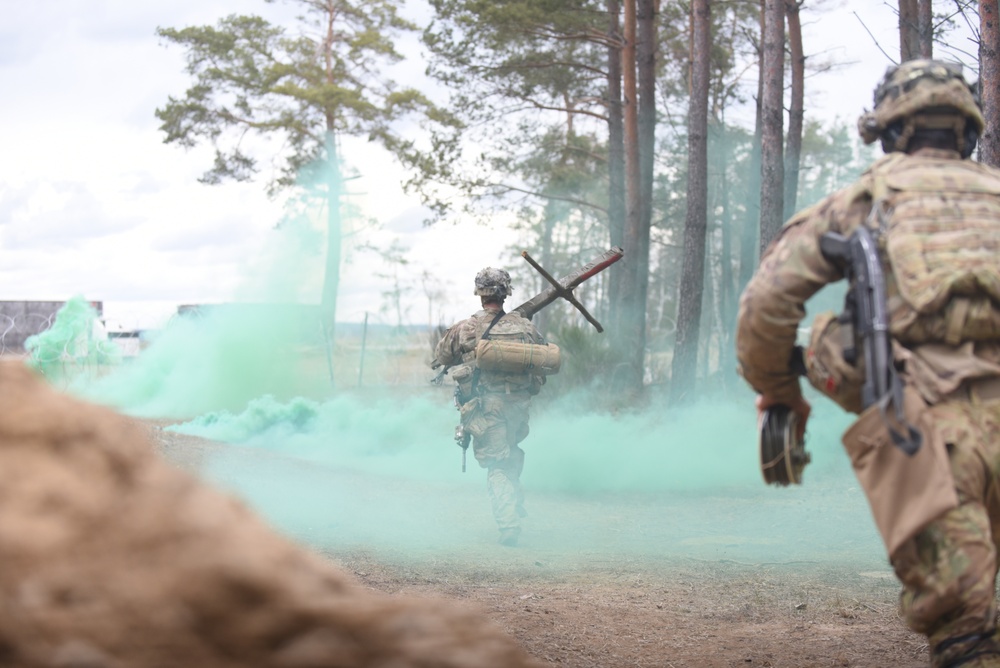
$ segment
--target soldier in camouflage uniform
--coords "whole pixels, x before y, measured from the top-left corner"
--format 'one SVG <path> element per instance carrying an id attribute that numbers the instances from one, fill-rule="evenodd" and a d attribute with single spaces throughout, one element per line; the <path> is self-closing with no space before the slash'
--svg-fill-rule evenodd
<path id="1" fill-rule="evenodd" d="M 451 374 L 457 383 L 462 426 L 471 435 L 474 455 L 480 466 L 487 469 L 487 486 L 494 516 L 500 531 L 500 544 L 515 547 L 519 538 L 521 518 L 526 516 L 520 479 L 524 463 L 524 451 L 517 445 L 527 437 L 530 399 L 545 382 L 545 377 L 527 373 L 512 374 L 476 369 L 476 346 L 482 338 L 544 345 L 544 340 L 531 321 L 516 313 L 504 313 L 503 302 L 512 292 L 509 273 L 501 269 L 485 268 L 476 275 L 474 294 L 481 297 L 482 310 L 450 327 L 436 347 L 435 363 L 453 367 Z"/>
<path id="2" fill-rule="evenodd" d="M 1000 652 L 994 596 L 1000 528 L 1000 171 L 968 160 L 985 125 L 977 97 L 956 64 L 921 59 L 889 70 L 875 92 L 874 108 L 859 119 L 859 130 L 867 144 L 879 138 L 886 153 L 855 183 L 791 218 L 761 259 L 760 267 L 741 298 L 736 341 L 741 374 L 758 393 L 758 411 L 779 404 L 788 405 L 804 425 L 811 407 L 803 397 L 792 360 L 797 327 L 805 314 L 805 302 L 824 285 L 843 279 L 846 270 L 820 253 L 820 236 L 830 231 L 846 236 L 866 224 L 876 240 L 885 278 L 893 356 L 908 392 L 917 391 L 923 448 L 937 448 L 951 498 L 950 509 L 926 519 L 910 534 L 886 549 L 903 588 L 899 604 L 908 627 L 927 636 L 934 668 L 1000 666 Z M 810 382 L 846 409 L 860 412 L 859 390 L 865 371 L 843 361 L 845 329 L 829 313 L 814 322 L 804 360 Z M 855 471 L 866 464 L 851 455 Z M 865 488 L 876 516 L 874 496 Z"/>

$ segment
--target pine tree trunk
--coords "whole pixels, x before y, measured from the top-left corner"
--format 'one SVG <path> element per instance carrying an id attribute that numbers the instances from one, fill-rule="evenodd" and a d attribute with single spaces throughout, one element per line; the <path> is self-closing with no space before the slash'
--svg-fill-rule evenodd
<path id="1" fill-rule="evenodd" d="M 694 394 L 704 286 L 707 216 L 707 123 L 709 80 L 711 15 L 709 0 L 693 0 L 691 7 L 691 21 L 690 86 L 691 90 L 688 119 L 688 187 L 682 258 L 682 270 L 676 334 L 672 364 L 670 394 L 672 402 Z"/>
<path id="2" fill-rule="evenodd" d="M 608 36 L 608 117 L 609 139 L 608 159 L 609 181 L 609 206 L 608 219 L 610 245 L 624 247 L 625 195 L 624 122 L 622 96 L 622 64 L 621 29 L 619 19 L 621 8 L 619 0 L 608 0 L 607 9 L 609 17 Z M 620 287 L 621 275 L 620 271 L 611 271 L 609 275 L 609 291 L 612 296 L 610 307 L 610 316 L 613 324 L 620 320 L 620 312 L 618 298 L 622 292 Z"/>
<path id="3" fill-rule="evenodd" d="M 634 362 L 640 373 L 640 386 L 645 373 L 645 358 L 650 259 L 650 234 L 651 230 L 655 150 L 656 146 L 656 64 L 657 42 L 656 23 L 660 0 L 638 0 L 637 13 L 637 54 L 638 113 L 639 189 L 639 201 L 638 232 L 636 246 L 636 292 L 635 341 Z"/>
<path id="4" fill-rule="evenodd" d="M 765 25 L 763 45 L 763 69 L 764 77 L 762 103 L 761 173 L 760 214 L 760 248 L 761 254 L 778 233 L 783 221 L 783 112 L 784 34 L 784 0 L 765 0 Z"/>
<path id="5" fill-rule="evenodd" d="M 624 355 L 616 377 L 619 384 L 618 390 L 624 392 L 637 392 L 642 390 L 644 353 L 643 338 L 645 304 L 640 302 L 639 282 L 646 279 L 640 275 L 642 243 L 641 236 L 641 176 L 639 144 L 637 76 L 637 0 L 624 0 L 624 46 L 622 51 L 624 144 L 626 213 L 624 233 L 624 255 L 620 273 L 622 277 L 620 299 L 621 317 L 617 349 Z"/>
<path id="6" fill-rule="evenodd" d="M 763 42 L 765 29 L 765 0 L 759 0 L 760 36 L 760 50 L 758 54 L 758 84 L 756 100 L 754 135 L 747 181 L 747 216 L 743 226 L 740 243 L 739 292 L 748 284 L 756 268 L 759 249 L 760 209 L 761 146 L 763 122 L 762 115 L 763 111 L 762 107 L 764 80 Z"/>
<path id="7" fill-rule="evenodd" d="M 799 180 L 804 114 L 804 78 L 805 60 L 799 11 L 801 0 L 785 0 L 785 9 L 788 28 L 788 39 L 791 64 L 791 75 L 789 121 L 784 160 L 784 187 L 783 220 L 789 219 L 796 210 L 797 191 Z"/>
<path id="8" fill-rule="evenodd" d="M 552 238 L 557 220 L 563 217 L 555 200 L 549 200 L 544 209 L 543 227 L 541 240 L 541 256 L 540 261 L 542 267 L 551 268 L 553 264 Z M 543 309 L 534 315 L 534 324 L 543 336 L 548 336 L 551 325 L 551 309 Z M 541 292 L 550 286 L 545 277 L 538 276 L 539 280 L 537 292 Z"/>
<path id="9" fill-rule="evenodd" d="M 333 370 L 332 359 L 335 340 L 335 329 L 339 283 L 339 273 L 341 261 L 341 225 L 340 204 L 341 178 L 336 136 L 332 129 L 326 132 L 327 180 L 327 248 L 320 310 L 324 336 L 326 341 L 330 378 L 333 382 Z"/>
<path id="10" fill-rule="evenodd" d="M 899 0 L 899 9 L 898 16 L 900 40 L 900 57 L 902 62 L 918 58 L 920 54 L 920 49 L 918 9 L 918 0 Z"/>
<path id="11" fill-rule="evenodd" d="M 713 163 L 715 164 L 713 181 L 718 178 L 718 198 L 720 210 L 721 240 L 720 293 L 721 312 L 719 316 L 723 333 L 719 360 L 722 369 L 728 371 L 736 368 L 735 349 L 731 344 L 736 322 L 737 308 L 736 308 L 738 289 L 734 270 L 737 260 L 733 252 L 733 225 L 729 173 L 727 167 L 727 155 L 721 150 L 717 149 L 714 153 Z M 724 121 L 715 122 L 714 118 L 710 122 L 709 139 L 718 138 L 725 126 Z M 723 373 L 723 382 L 728 377 Z"/>
<path id="12" fill-rule="evenodd" d="M 917 35 L 919 56 L 930 60 L 933 56 L 933 17 L 932 0 L 918 0 L 917 15 Z"/>
<path id="13" fill-rule="evenodd" d="M 979 142 L 979 159 L 985 164 L 1000 168 L 1000 10 L 998 10 L 998 0 L 980 0 L 980 87 L 985 124 L 985 131 Z"/>

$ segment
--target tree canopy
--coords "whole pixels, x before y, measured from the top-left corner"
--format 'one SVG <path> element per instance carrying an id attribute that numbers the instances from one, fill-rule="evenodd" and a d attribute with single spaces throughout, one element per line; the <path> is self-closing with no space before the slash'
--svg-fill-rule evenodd
<path id="1" fill-rule="evenodd" d="M 303 11 L 296 30 L 272 24 L 257 15 L 230 15 L 213 26 L 158 29 L 158 33 L 166 42 L 184 47 L 192 85 L 181 98 L 169 97 L 166 106 L 156 110 L 166 142 L 188 147 L 207 142 L 215 148 L 214 163 L 200 180 L 213 185 L 226 179 L 247 180 L 258 174 L 261 156 L 267 154 L 281 166 L 268 182 L 271 192 L 294 185 L 319 198 L 326 208 L 327 230 L 326 268 L 321 299 L 324 329 L 329 343 L 333 338 L 341 256 L 341 196 L 344 166 L 337 150 L 340 136 L 361 136 L 382 145 L 407 164 L 420 160 L 421 150 L 413 137 L 400 135 L 394 124 L 405 117 L 444 128 L 455 127 L 454 118 L 431 103 L 426 95 L 412 87 L 400 86 L 382 70 L 404 58 L 396 49 L 396 37 L 418 29 L 398 13 L 403 0 L 293 0 Z M 251 136 L 271 137 L 272 143 L 252 144 Z"/>

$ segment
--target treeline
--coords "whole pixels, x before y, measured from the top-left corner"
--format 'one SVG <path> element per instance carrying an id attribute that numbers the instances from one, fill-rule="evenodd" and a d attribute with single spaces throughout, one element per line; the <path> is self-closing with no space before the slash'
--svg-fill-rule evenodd
<path id="1" fill-rule="evenodd" d="M 782 133 L 784 66 L 776 64 L 777 135 L 764 121 L 768 38 L 779 52 L 803 53 L 800 29 L 769 37 L 765 12 L 774 8 L 757 2 L 698 2 L 684 3 L 528 0 L 493 3 L 433 0 L 434 18 L 423 34 L 432 54 L 430 73 L 452 91 L 451 108 L 462 109 L 463 139 L 430 174 L 464 195 L 457 204 L 435 199 L 427 181 L 417 180 L 440 216 L 487 217 L 512 209 L 544 266 L 578 266 L 610 244 L 625 248 L 623 263 L 577 290 L 593 312 L 610 327 L 602 346 L 571 332 L 585 323 L 567 306 L 551 307 L 539 315 L 539 326 L 577 356 L 602 362 L 589 374 L 629 401 L 651 384 L 667 386 L 677 401 L 695 391 L 698 378 L 731 379 L 734 368 L 731 333 L 738 294 L 755 267 L 760 250 L 776 232 L 787 213 L 848 182 L 871 160 L 846 123 L 827 127 L 805 119 L 803 108 L 804 55 L 789 70 L 793 99 L 789 134 Z M 778 3 L 780 21 L 798 26 L 798 5 Z M 522 280 L 543 287 L 529 269 L 516 265 Z M 762 174 L 770 179 L 768 195 L 777 188 L 780 196 L 763 199 Z M 728 118 L 751 118 L 755 125 L 746 127 Z M 781 167 L 785 141 L 792 159 Z M 810 71 L 833 66 L 816 61 Z M 776 205 L 769 217 L 761 210 Z"/>
<path id="2" fill-rule="evenodd" d="M 700 390 L 705 382 L 728 382 L 734 370 L 731 335 L 738 295 L 785 217 L 854 179 L 875 155 L 857 140 L 852 119 L 824 125 L 804 106 L 809 75 L 838 65 L 812 55 L 802 40 L 802 20 L 822 20 L 823 0 L 697 0 L 663 3 L 658 0 L 428 0 L 420 21 L 403 19 L 404 0 L 295 0 L 304 12 L 299 26 L 275 26 L 255 17 L 230 16 L 215 27 L 160 29 L 161 36 L 186 48 L 193 87 L 158 111 L 167 140 L 187 145 L 207 140 L 217 147 L 217 160 L 205 180 L 253 177 L 258 157 L 239 150 L 246 132 L 282 135 L 285 167 L 271 188 L 291 186 L 325 203 L 328 246 L 323 302 L 328 340 L 332 345 L 340 262 L 343 162 L 337 150 L 340 138 L 351 135 L 379 141 L 411 170 L 410 190 L 420 194 L 436 222 L 507 217 L 521 227 L 535 258 L 558 274 L 582 264 L 614 244 L 626 250 L 622 262 L 576 289 L 577 296 L 607 328 L 607 337 L 587 336 L 584 320 L 568 306 L 553 305 L 536 316 L 540 328 L 575 358 L 572 382 L 598 384 L 623 401 L 635 401 L 652 385 L 663 386 L 675 402 Z M 942 3 L 936 15 L 929 0 L 899 1 L 900 58 L 928 54 L 960 21 L 972 27 L 983 48 L 973 64 L 986 78 L 996 57 L 995 3 Z M 401 34 L 419 35 L 428 54 L 429 90 L 409 88 L 387 78 L 385 66 L 403 57 L 395 47 Z M 520 285 L 544 286 L 525 264 L 510 263 Z M 997 155 L 987 132 L 981 156 Z M 997 103 L 983 94 L 988 120 Z"/>

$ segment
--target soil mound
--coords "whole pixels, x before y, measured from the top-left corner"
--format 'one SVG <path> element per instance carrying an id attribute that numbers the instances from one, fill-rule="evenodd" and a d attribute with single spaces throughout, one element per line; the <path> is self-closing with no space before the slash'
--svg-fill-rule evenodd
<path id="1" fill-rule="evenodd" d="M 60 394 L 19 362 L 0 362 L 0 609 L 0 664 L 7 666 L 47 666 L 89 668 L 173 666 L 310 668 L 315 667 L 456 668 L 537 666 L 518 645 L 477 611 L 453 602 L 391 596 L 370 591 L 324 559 L 278 535 L 237 500 L 219 492 L 159 457 L 142 426 L 116 413 Z"/>

